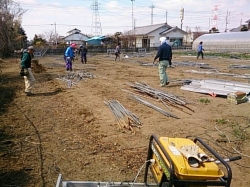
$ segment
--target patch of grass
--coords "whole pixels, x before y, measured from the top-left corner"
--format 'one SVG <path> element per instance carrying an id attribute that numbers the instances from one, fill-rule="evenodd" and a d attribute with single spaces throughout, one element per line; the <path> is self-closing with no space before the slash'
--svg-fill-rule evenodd
<path id="1" fill-rule="evenodd" d="M 215 120 L 216 124 L 225 125 L 231 129 L 227 131 L 231 133 L 231 135 L 232 135 L 238 139 L 239 140 L 244 141 L 248 139 L 249 135 L 249 134 L 246 130 L 246 128 L 249 126 L 245 127 L 242 127 L 239 123 L 231 121 L 232 120 L 222 119 L 224 118 Z M 225 135 L 223 134 L 219 134 L 219 136 L 224 138 Z"/>
<path id="2" fill-rule="evenodd" d="M 215 120 L 217 124 L 227 124 L 227 120 L 225 119 L 219 119 Z"/>
<path id="3" fill-rule="evenodd" d="M 226 138 L 226 135 L 225 134 L 221 134 L 220 132 L 219 136 L 223 138 Z"/>
<path id="4" fill-rule="evenodd" d="M 205 99 L 201 98 L 200 101 L 201 103 L 208 104 L 210 103 L 210 100 L 209 99 Z"/>
<path id="5" fill-rule="evenodd" d="M 245 128 L 241 127 L 242 126 L 237 123 L 233 123 L 228 125 L 232 128 L 232 134 L 239 139 L 244 141 L 244 140 L 248 139 L 248 135 L 249 136 L 246 131 Z"/>

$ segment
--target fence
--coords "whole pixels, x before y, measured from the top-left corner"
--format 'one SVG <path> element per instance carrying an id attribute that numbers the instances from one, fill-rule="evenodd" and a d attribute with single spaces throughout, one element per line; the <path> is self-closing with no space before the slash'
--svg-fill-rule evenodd
<path id="1" fill-rule="evenodd" d="M 100 54 L 101 53 L 110 55 L 115 53 L 115 49 L 113 48 L 108 48 L 104 46 L 98 46 L 94 47 L 90 46 L 92 47 L 88 47 L 88 53 L 92 55 Z M 36 52 L 35 56 L 40 57 L 44 55 L 63 55 L 65 51 L 66 48 L 60 47 L 56 48 L 46 48 L 46 52 L 45 49 L 43 51 L 39 50 Z M 121 48 L 121 52 L 124 53 L 134 53 L 143 54 L 147 53 L 156 52 L 158 48 L 159 47 L 150 47 L 146 48 Z M 192 50 L 190 46 L 179 46 L 178 48 L 174 47 L 171 48 L 174 50 Z"/>

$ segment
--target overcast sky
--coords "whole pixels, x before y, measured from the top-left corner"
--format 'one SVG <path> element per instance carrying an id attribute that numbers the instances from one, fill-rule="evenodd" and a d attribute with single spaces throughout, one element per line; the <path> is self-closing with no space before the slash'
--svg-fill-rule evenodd
<path id="1" fill-rule="evenodd" d="M 203 31 L 208 31 L 214 24 L 215 26 L 214 16 L 217 15 L 217 26 L 220 32 L 224 32 L 226 28 L 230 30 L 231 29 L 240 26 L 241 22 L 243 24 L 250 19 L 250 0 L 171 0 L 155 0 L 151 1 L 143 0 L 86 0 L 14 0 L 15 2 L 20 3 L 21 7 L 27 11 L 23 16 L 22 21 L 22 25 L 27 35 L 29 40 L 33 38 L 35 34 L 40 34 L 51 31 L 56 30 L 60 36 L 66 36 L 68 31 L 77 28 L 84 34 L 89 34 L 97 32 L 101 32 L 104 35 L 127 31 L 131 29 L 134 23 L 136 27 L 141 26 L 150 25 L 152 21 L 153 24 L 164 23 L 167 21 L 168 25 L 181 27 L 180 10 L 184 7 L 184 15 L 182 29 L 186 31 L 191 29 L 191 31 L 196 31 L 197 26 Z M 92 29 L 95 23 L 101 23 L 101 30 Z M 95 1 L 99 6 L 93 6 Z M 100 14 L 93 14 L 94 10 Z M 152 8 L 149 7 L 153 7 L 153 20 L 152 17 Z M 132 23 L 132 17 L 136 20 Z"/>

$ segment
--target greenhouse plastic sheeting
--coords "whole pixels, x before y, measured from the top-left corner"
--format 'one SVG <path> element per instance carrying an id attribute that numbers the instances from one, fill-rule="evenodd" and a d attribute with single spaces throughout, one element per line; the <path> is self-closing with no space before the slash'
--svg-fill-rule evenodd
<path id="1" fill-rule="evenodd" d="M 233 32 L 221 33 L 205 34 L 197 38 L 193 43 L 192 48 L 193 50 L 197 50 L 198 45 L 202 40 L 203 44 L 203 49 L 204 47 L 205 51 L 218 52 L 233 52 L 246 53 L 250 53 L 250 31 L 246 31 L 242 32 Z"/>

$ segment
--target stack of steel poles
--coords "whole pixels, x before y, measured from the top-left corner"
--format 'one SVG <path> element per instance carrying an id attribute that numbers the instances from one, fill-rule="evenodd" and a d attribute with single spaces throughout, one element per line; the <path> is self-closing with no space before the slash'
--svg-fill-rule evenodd
<path id="1" fill-rule="evenodd" d="M 168 112 L 162 109 L 161 108 L 154 105 L 146 101 L 135 95 L 130 95 L 130 97 L 138 102 L 139 102 L 159 112 L 166 116 L 171 117 L 178 119 L 179 119 L 179 117 Z"/>
<path id="2" fill-rule="evenodd" d="M 131 127 L 135 127 L 140 128 L 141 124 L 142 124 L 137 116 L 136 116 L 128 110 L 120 103 L 117 101 L 113 99 L 109 101 L 104 101 L 105 104 L 110 108 L 114 115 L 120 128 L 123 128 L 128 129 L 133 131 L 133 128 Z"/>
<path id="3" fill-rule="evenodd" d="M 129 83 L 128 85 L 132 88 L 132 91 L 128 91 L 132 94 L 139 95 L 139 96 L 148 98 L 153 99 L 157 99 L 155 100 L 160 101 L 171 111 L 172 111 L 170 107 L 177 109 L 189 114 L 185 109 L 186 109 L 193 112 L 195 111 L 186 105 L 190 104 L 192 104 L 183 98 L 181 98 L 173 94 L 161 91 L 151 87 L 146 84 L 136 82 L 133 84 Z M 141 102 L 142 99 L 140 97 L 140 101 L 137 96 L 136 98 L 132 96 L 132 99 L 138 100 Z M 168 116 L 172 116 L 172 117 L 174 116 L 170 115 Z"/>

